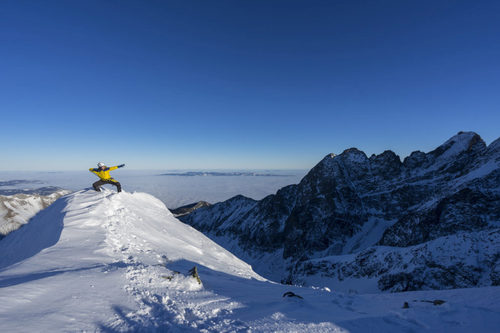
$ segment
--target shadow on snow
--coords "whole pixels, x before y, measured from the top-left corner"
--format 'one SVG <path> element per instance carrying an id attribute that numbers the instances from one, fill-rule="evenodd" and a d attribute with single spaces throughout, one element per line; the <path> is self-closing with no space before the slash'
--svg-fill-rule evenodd
<path id="1" fill-rule="evenodd" d="M 37 213 L 27 224 L 16 230 L 10 233 L 0 241 L 0 253 L 3 253 L 0 257 L 0 272 L 7 267 L 29 258 L 35 255 L 44 249 L 54 245 L 58 242 L 63 229 L 63 221 L 66 214 L 64 210 L 67 206 L 69 198 L 65 196 L 57 200 L 51 205 L 45 209 Z"/>

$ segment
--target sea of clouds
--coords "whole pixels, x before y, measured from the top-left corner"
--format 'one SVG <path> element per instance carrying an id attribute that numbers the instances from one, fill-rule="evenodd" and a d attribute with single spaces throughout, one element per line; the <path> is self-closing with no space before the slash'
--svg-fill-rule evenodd
<path id="1" fill-rule="evenodd" d="M 308 170 L 249 170 L 261 174 L 273 174 L 269 176 L 252 176 L 248 175 L 236 176 L 232 175 L 228 176 L 165 176 L 166 170 L 150 170 L 146 171 L 119 169 L 111 172 L 113 177 L 121 183 L 124 190 L 128 192 L 147 192 L 162 200 L 170 209 L 202 200 L 214 203 L 226 200 L 239 194 L 258 200 L 270 194 L 274 194 L 278 189 L 291 184 L 297 184 Z M 5 189 L 10 188 L 29 189 L 47 186 L 55 186 L 73 191 L 89 188 L 98 178 L 87 170 L 83 171 L 51 172 L 0 172 L 0 181 L 25 180 L 29 182 L 21 182 L 1 187 Z M 215 170 L 219 172 L 237 172 L 241 170 Z M 184 172 L 184 170 L 175 170 L 170 172 Z"/>

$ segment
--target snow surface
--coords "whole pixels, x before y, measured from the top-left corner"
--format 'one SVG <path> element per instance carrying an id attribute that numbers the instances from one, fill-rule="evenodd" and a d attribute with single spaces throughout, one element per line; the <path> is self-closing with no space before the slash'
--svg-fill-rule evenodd
<path id="1" fill-rule="evenodd" d="M 431 332 L 451 331 L 456 332 L 495 332 L 500 325 L 499 287 L 443 291 L 427 291 L 406 293 L 358 295 L 332 292 L 325 288 L 306 288 L 282 285 L 265 280 L 253 271 L 251 267 L 197 231 L 177 220 L 161 201 L 145 193 L 115 193 L 107 189 L 101 193 L 85 190 L 64 196 L 39 214 L 28 224 L 0 241 L 0 332 L 134 331 L 203 332 Z M 202 285 L 186 272 L 197 265 Z M 287 290 L 304 297 L 281 297 Z M 426 302 L 441 299 L 447 302 L 439 306 Z M 404 301 L 409 303 L 409 309 L 402 309 Z"/>
<path id="2" fill-rule="evenodd" d="M 353 253 L 361 251 L 371 246 L 374 246 L 381 238 L 386 229 L 393 225 L 397 221 L 387 221 L 379 218 L 371 217 L 362 227 L 360 231 L 356 233 L 353 237 L 349 238 L 344 246 L 342 253 L 343 254 Z"/>
<path id="3" fill-rule="evenodd" d="M 493 285 L 492 276 L 497 268 L 495 267 L 500 247 L 500 234 L 498 230 L 485 230 L 477 232 L 460 232 L 417 245 L 406 247 L 377 246 L 368 248 L 363 252 L 330 256 L 312 259 L 302 262 L 303 265 L 324 268 L 319 273 L 307 274 L 301 279 L 308 285 L 320 285 L 337 291 L 363 293 L 376 293 L 380 291 L 379 281 L 382 276 L 404 274 L 414 275 L 415 281 L 422 281 L 421 290 L 433 290 L 451 288 L 446 283 L 453 282 L 462 287 L 469 285 L 468 279 L 474 280 L 477 276 L 479 270 L 481 277 L 477 284 L 484 287 Z M 426 267 L 425 277 L 419 277 L 421 267 Z M 444 282 L 440 270 L 442 269 L 448 272 Z M 460 268 L 467 265 L 471 267 L 465 268 L 461 273 Z M 377 271 L 385 273 L 376 274 Z"/>

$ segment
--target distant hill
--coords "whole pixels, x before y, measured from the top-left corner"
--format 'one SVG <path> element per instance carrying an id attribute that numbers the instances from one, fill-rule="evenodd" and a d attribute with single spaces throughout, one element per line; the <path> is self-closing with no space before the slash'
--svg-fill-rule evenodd
<path id="1" fill-rule="evenodd" d="M 7 189 L 0 190 L 0 240 L 9 233 L 19 228 L 25 224 L 40 211 L 47 207 L 60 197 L 71 192 L 55 187 L 41 187 L 43 188 L 25 190 L 15 189 Z M 15 182 L 16 186 L 20 181 L 14 181 L 12 182 L 1 182 L 11 185 Z"/>

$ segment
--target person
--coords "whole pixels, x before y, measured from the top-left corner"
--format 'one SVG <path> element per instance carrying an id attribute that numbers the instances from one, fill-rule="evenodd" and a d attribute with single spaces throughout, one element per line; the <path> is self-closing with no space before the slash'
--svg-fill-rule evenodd
<path id="1" fill-rule="evenodd" d="M 95 174 L 101 179 L 94 183 L 93 182 L 93 187 L 96 191 L 100 192 L 101 191 L 100 187 L 105 184 L 110 184 L 116 186 L 118 192 L 121 192 L 121 184 L 110 176 L 109 172 L 125 166 L 125 164 L 122 164 L 117 166 L 107 167 L 104 163 L 100 162 L 98 164 L 98 168 L 90 168 L 89 171 Z"/>

